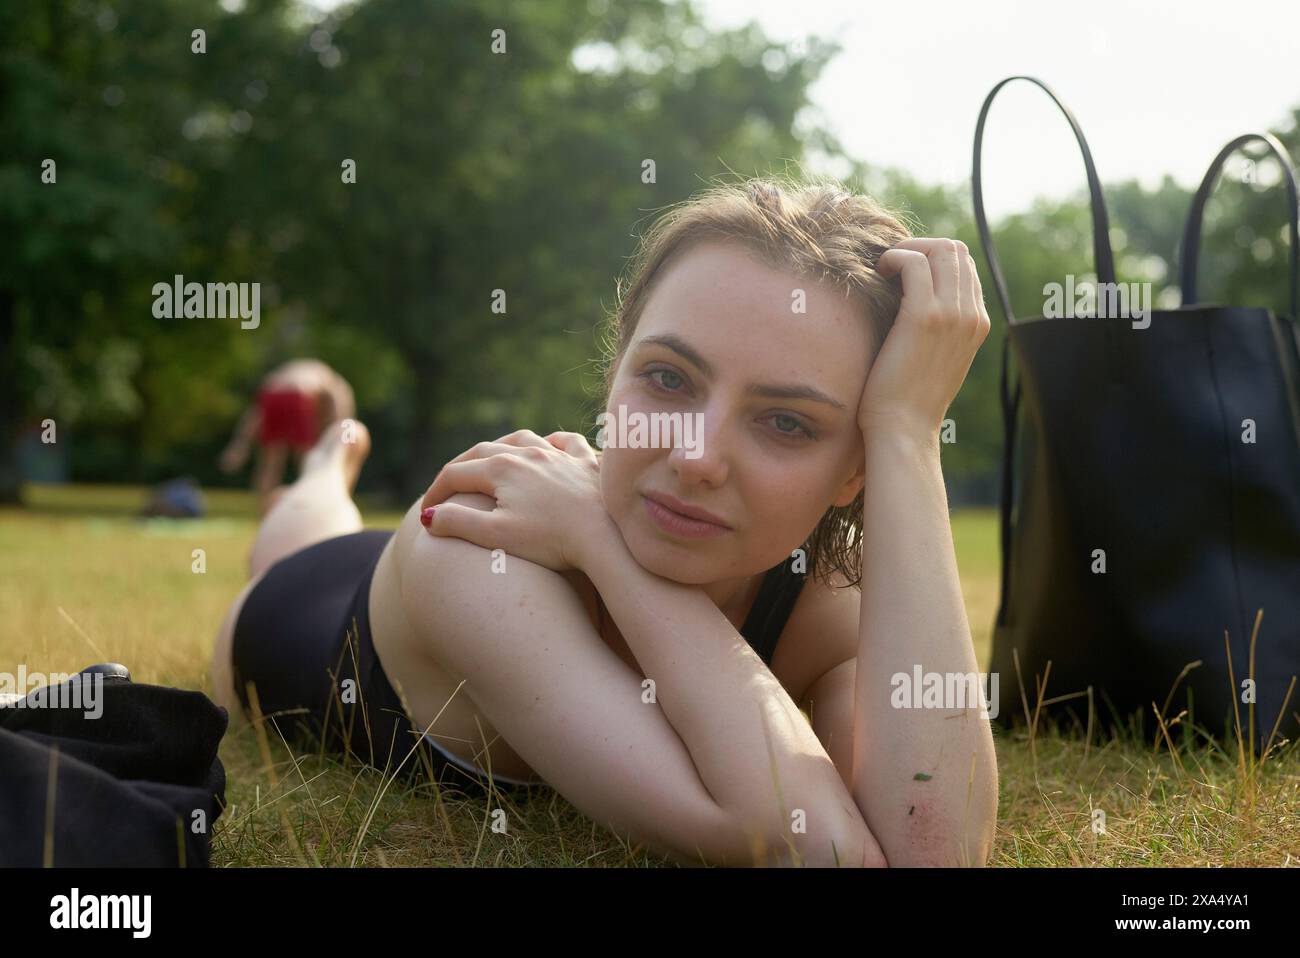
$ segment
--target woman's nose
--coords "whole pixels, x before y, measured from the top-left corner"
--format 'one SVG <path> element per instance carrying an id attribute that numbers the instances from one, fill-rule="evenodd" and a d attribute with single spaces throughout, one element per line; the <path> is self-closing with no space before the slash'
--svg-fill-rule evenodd
<path id="1" fill-rule="evenodd" d="M 725 482 L 729 469 L 729 455 L 725 430 L 725 416 L 707 411 L 684 412 L 680 426 L 675 429 L 669 461 L 684 485 L 703 483 L 718 487 Z"/>

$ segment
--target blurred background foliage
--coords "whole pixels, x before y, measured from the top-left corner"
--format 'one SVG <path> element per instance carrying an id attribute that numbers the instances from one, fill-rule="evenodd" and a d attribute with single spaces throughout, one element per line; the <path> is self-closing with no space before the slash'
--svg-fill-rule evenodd
<path id="1" fill-rule="evenodd" d="M 707 32 L 689 5 L 651 0 L 527 3 L 498 0 L 364 0 L 321 15 L 283 0 L 130 2 L 9 0 L 0 10 L 0 497 L 18 499 L 22 448 L 34 449 L 42 420 L 56 420 L 63 474 L 81 481 L 147 482 L 182 474 L 221 485 L 214 461 L 262 373 L 293 355 L 318 355 L 350 379 L 376 443 L 361 488 L 400 500 L 420 493 L 442 462 L 477 441 L 519 428 L 583 430 L 592 439 L 599 323 L 615 300 L 615 280 L 656 210 L 686 198 L 717 176 L 752 175 L 832 165 L 848 184 L 912 214 L 927 235 L 956 236 L 978 251 L 968 189 L 931 186 L 850 155 L 809 117 L 809 88 L 839 48 L 817 40 L 798 50 L 768 41 L 758 28 Z M 1230 166 L 1207 210 L 1200 298 L 1286 309 L 1286 211 L 1276 163 Z M 1044 284 L 1091 272 L 1090 220 L 1082 195 L 1068 202 L 1041 202 L 994 225 L 1017 317 L 1041 314 Z M 1154 192 L 1130 182 L 1105 186 L 1121 281 L 1151 281 L 1157 305 L 1177 306 L 1177 257 L 1190 193 L 1168 179 Z M 953 501 L 994 501 L 1001 434 L 997 392 L 1002 316 L 983 259 L 976 254 L 994 329 L 951 411 L 959 441 L 942 449 Z M 244 331 L 234 319 L 154 319 L 152 286 L 177 274 L 198 282 L 261 282 L 261 326 Z M 1299 107 L 1288 130 L 1274 131 L 1300 156 Z M 40 182 L 45 158 L 57 161 L 57 184 Z M 195 28 L 206 30 L 206 54 L 190 52 Z M 507 54 L 490 50 L 496 28 L 506 29 Z M 507 313 L 491 311 L 494 289 L 506 290 Z M 656 160 L 657 182 L 641 182 L 645 158 Z M 356 184 L 341 182 L 345 159 L 356 161 Z"/>

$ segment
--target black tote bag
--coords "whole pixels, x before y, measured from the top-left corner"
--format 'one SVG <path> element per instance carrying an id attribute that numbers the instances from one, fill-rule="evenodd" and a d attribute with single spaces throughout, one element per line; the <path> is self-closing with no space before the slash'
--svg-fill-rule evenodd
<path id="1" fill-rule="evenodd" d="M 1097 283 L 1116 282 L 1104 197 L 1086 141 L 1074 116 L 1047 86 L 1032 77 L 1011 77 L 995 85 L 982 106 L 975 137 L 972 186 L 981 244 L 1006 321 L 1000 384 L 1004 431 L 1000 510 L 1001 588 L 990 671 L 1001 675 L 1003 726 L 1041 715 L 1110 731 L 1135 728 L 1157 736 L 1157 710 L 1169 720 L 1187 711 L 1170 735 L 1187 736 L 1192 723 L 1218 737 L 1235 737 L 1236 719 L 1258 753 L 1279 721 L 1277 739 L 1300 734 L 1300 694 L 1287 692 L 1300 668 L 1300 336 L 1297 332 L 1297 190 L 1284 147 L 1267 134 L 1242 137 L 1225 148 L 1207 174 L 1188 216 L 1182 254 L 1183 304 L 1136 319 L 1109 309 L 1067 318 L 1015 319 L 983 208 L 980 162 L 984 126 L 993 98 L 1010 80 L 1027 79 L 1045 91 L 1067 117 L 1084 157 L 1091 199 Z M 1260 308 L 1196 303 L 1196 270 L 1202 209 L 1228 153 L 1250 139 L 1266 142 L 1284 166 L 1290 211 L 1290 318 Z M 1254 708 L 1250 707 L 1250 637 L 1261 608 L 1254 665 Z M 1036 682 L 1047 676 L 1041 699 Z"/>

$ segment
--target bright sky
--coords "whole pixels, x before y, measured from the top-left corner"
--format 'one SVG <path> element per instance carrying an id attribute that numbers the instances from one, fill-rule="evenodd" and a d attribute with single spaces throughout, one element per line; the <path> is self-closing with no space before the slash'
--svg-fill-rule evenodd
<path id="1" fill-rule="evenodd" d="M 837 40 L 843 47 L 811 91 L 814 104 L 850 154 L 871 164 L 902 167 L 924 182 L 969 185 L 974 129 L 983 99 L 998 79 L 1022 73 L 1041 79 L 1071 108 L 1083 129 L 1103 183 L 1133 178 L 1152 188 L 1167 172 L 1184 187 L 1195 187 L 1219 149 L 1238 134 L 1285 127 L 1291 109 L 1300 104 L 1300 3 L 1295 0 L 1091 0 L 1067 5 L 1056 0 L 923 0 L 919 3 L 872 0 L 694 0 L 710 28 L 731 28 L 756 19 L 770 38 L 783 41 L 814 35 Z M 1061 196 L 1085 186 L 1084 168 L 1066 121 L 1042 91 L 1023 80 L 1002 89 L 989 115 L 983 154 L 986 207 L 992 217 L 1028 207 L 1035 195 Z"/>

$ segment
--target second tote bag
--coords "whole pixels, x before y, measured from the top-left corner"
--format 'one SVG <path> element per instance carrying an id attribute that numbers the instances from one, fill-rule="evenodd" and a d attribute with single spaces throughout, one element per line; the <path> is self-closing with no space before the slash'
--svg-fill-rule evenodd
<path id="1" fill-rule="evenodd" d="M 1267 134 L 1244 137 L 1224 149 L 1205 177 L 1188 218 L 1183 245 L 1183 306 L 1177 309 L 1115 310 L 1120 298 L 1103 294 L 1116 278 L 1104 197 L 1087 143 L 1074 116 L 1045 84 L 1030 77 L 1011 77 L 996 85 L 983 104 L 975 136 L 973 176 L 974 206 L 981 243 L 1006 321 L 1001 382 L 1004 436 L 1001 501 L 1001 592 L 990 671 L 1000 674 L 1003 724 L 1048 701 L 1045 713 L 1107 728 L 1133 727 L 1134 712 L 1150 740 L 1163 710 L 1166 722 L 1186 711 L 1172 734 L 1181 740 L 1193 723 L 1217 736 L 1234 736 L 1237 719 L 1258 752 L 1273 730 L 1294 739 L 1300 731 L 1300 694 L 1282 703 L 1300 666 L 1300 337 L 1297 333 L 1297 196 L 1289 159 L 1280 143 Z M 1089 316 L 1015 318 L 982 205 L 981 144 L 988 111 L 1001 87 L 1019 78 L 1043 88 L 1065 115 L 1083 154 L 1090 191 L 1097 307 Z M 1290 214 L 1290 317 L 1263 308 L 1195 302 L 1201 211 L 1229 152 L 1248 140 L 1262 140 L 1276 154 L 1284 170 Z M 1249 637 L 1262 609 L 1252 676 Z M 1036 680 L 1046 675 L 1048 682 L 1040 700 Z"/>

